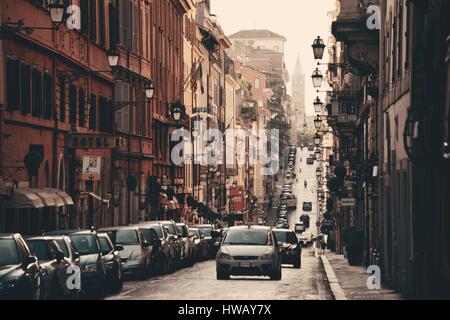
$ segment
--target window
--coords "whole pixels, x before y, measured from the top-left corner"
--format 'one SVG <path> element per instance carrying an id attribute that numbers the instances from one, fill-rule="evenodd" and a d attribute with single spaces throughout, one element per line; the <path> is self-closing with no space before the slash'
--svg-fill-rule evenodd
<path id="1" fill-rule="evenodd" d="M 97 97 L 93 94 L 92 93 L 90 97 L 89 114 L 89 129 L 92 130 L 96 130 L 97 112 Z"/>
<path id="2" fill-rule="evenodd" d="M 42 106 L 43 101 L 42 96 L 42 75 L 40 71 L 36 69 L 33 69 L 32 74 L 32 115 L 35 117 L 42 117 L 42 111 L 43 113 Z"/>
<path id="3" fill-rule="evenodd" d="M 279 52 L 279 47 L 278 46 L 274 46 L 273 49 L 274 52 Z"/>
<path id="4" fill-rule="evenodd" d="M 116 112 L 116 120 L 117 130 L 128 133 L 130 128 L 129 124 L 130 124 L 130 105 L 117 106 L 120 107 Z M 121 81 L 117 81 L 115 87 L 115 101 L 120 102 L 126 102 L 130 101 L 130 85 L 127 83 Z"/>
<path id="5" fill-rule="evenodd" d="M 66 120 L 66 86 L 64 80 L 60 80 L 59 87 L 60 85 L 59 91 L 60 89 L 59 95 L 60 93 L 60 97 L 59 106 L 60 108 L 59 113 L 59 117 L 61 122 L 65 122 Z"/>
<path id="6" fill-rule="evenodd" d="M 24 114 L 29 114 L 31 110 L 31 98 L 30 94 L 31 90 L 31 68 L 29 65 L 21 64 L 21 113 Z"/>
<path id="7" fill-rule="evenodd" d="M 73 125 L 75 125 L 77 120 L 77 108 L 76 103 L 77 89 L 74 85 L 70 85 L 69 88 L 69 123 Z"/>
<path id="8" fill-rule="evenodd" d="M 117 7 L 110 3 L 109 6 L 109 23 L 110 41 L 110 45 L 109 43 L 110 48 L 115 48 L 119 42 L 119 20 L 118 11 Z"/>
<path id="9" fill-rule="evenodd" d="M 82 14 L 81 15 L 81 33 L 88 35 L 89 33 L 89 0 L 80 0 L 80 10 Z"/>
<path id="10" fill-rule="evenodd" d="M 79 127 L 84 127 L 86 126 L 85 111 L 85 93 L 84 89 L 80 88 L 78 94 L 78 109 L 79 113 L 78 117 L 79 123 Z"/>
<path id="11" fill-rule="evenodd" d="M 111 109 L 110 103 L 108 101 L 106 97 L 100 96 L 98 101 L 99 107 L 99 131 L 108 133 L 112 133 L 113 129 L 113 122 L 112 124 L 113 117 L 113 113 Z"/>
<path id="12" fill-rule="evenodd" d="M 53 80 L 50 74 L 46 73 L 45 73 L 43 78 L 44 86 L 43 92 L 44 94 L 44 118 L 49 120 L 54 118 L 53 117 L 54 110 L 53 91 Z"/>
<path id="13" fill-rule="evenodd" d="M 14 111 L 19 110 L 19 90 L 20 86 L 19 75 L 19 61 L 10 59 L 7 59 L 6 67 L 7 79 L 6 83 L 7 89 L 7 102 L 6 111 Z"/>

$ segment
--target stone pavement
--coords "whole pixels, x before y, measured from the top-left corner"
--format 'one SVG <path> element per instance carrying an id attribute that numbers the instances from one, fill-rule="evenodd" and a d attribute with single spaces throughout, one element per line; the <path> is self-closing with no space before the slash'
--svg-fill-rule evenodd
<path id="1" fill-rule="evenodd" d="M 394 291 L 382 285 L 381 290 L 369 290 L 367 286 L 368 275 L 364 266 L 350 266 L 344 256 L 329 252 L 324 255 L 320 256 L 322 260 L 324 267 L 331 289 L 336 300 L 403 300 L 402 296 Z"/>

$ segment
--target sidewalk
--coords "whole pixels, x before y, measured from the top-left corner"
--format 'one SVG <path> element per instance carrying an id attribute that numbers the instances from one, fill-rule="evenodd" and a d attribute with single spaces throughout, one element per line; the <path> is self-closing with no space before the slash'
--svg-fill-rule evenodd
<path id="1" fill-rule="evenodd" d="M 369 290 L 367 287 L 367 280 L 369 276 L 366 272 L 365 268 L 361 266 L 350 266 L 344 256 L 329 252 L 324 255 L 320 256 L 324 266 L 331 289 L 336 300 L 402 300 L 403 298 L 396 292 L 383 286 L 381 290 Z"/>

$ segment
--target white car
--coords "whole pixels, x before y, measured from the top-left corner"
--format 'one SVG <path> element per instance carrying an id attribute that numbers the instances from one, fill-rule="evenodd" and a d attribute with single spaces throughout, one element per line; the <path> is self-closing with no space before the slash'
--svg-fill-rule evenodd
<path id="1" fill-rule="evenodd" d="M 230 275 L 241 275 L 270 276 L 271 280 L 281 280 L 282 276 L 281 260 L 280 249 L 272 228 L 264 226 L 255 226 L 250 225 L 246 226 L 239 226 L 228 229 L 221 243 L 220 248 L 216 257 L 217 280 L 226 280 L 230 278 Z"/>

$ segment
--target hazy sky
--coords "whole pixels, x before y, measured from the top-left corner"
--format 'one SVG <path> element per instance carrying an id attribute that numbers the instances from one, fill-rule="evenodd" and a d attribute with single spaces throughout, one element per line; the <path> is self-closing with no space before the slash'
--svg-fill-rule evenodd
<path id="1" fill-rule="evenodd" d="M 313 114 L 313 101 L 317 94 L 312 85 L 311 75 L 316 66 L 311 47 L 314 39 L 319 35 L 326 41 L 328 37 L 331 23 L 327 13 L 335 9 L 335 0 L 263 0 L 211 0 L 211 13 L 217 15 L 217 19 L 227 36 L 242 29 L 268 29 L 279 34 L 284 35 L 287 39 L 285 50 L 286 65 L 291 75 L 294 70 L 295 63 L 299 52 L 303 70 L 306 75 L 306 99 L 307 113 Z M 321 67 L 322 73 L 326 69 Z M 289 90 L 291 84 L 288 84 Z M 321 97 L 323 102 L 323 93 Z"/>

